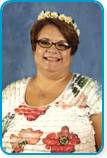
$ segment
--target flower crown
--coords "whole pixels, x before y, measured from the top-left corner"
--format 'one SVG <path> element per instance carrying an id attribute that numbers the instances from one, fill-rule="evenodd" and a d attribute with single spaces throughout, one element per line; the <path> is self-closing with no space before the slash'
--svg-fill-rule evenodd
<path id="1" fill-rule="evenodd" d="M 77 33 L 78 37 L 80 36 L 80 31 L 77 26 L 77 25 L 74 21 L 71 16 L 65 16 L 64 14 L 60 14 L 56 12 L 45 11 L 41 11 L 39 15 L 38 16 L 37 20 L 43 20 L 41 19 L 52 18 L 50 19 L 54 18 L 58 19 L 65 22 L 65 23 L 72 24 L 74 28 Z"/>

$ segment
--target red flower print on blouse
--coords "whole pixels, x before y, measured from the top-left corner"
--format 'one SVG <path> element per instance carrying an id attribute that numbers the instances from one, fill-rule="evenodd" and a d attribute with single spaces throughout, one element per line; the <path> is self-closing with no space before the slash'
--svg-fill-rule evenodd
<path id="1" fill-rule="evenodd" d="M 25 151 L 24 150 L 24 146 L 27 144 L 31 145 L 35 145 L 40 139 L 40 138 L 43 134 L 43 132 L 39 130 L 34 131 L 34 130 L 31 129 L 33 128 L 28 128 L 26 129 L 22 129 L 17 136 L 15 134 L 11 134 L 10 138 L 10 142 L 12 146 L 13 152 L 16 152 L 14 153 L 19 152 Z"/>
<path id="2" fill-rule="evenodd" d="M 75 145 L 80 143 L 80 140 L 77 135 L 71 132 L 70 134 L 69 129 L 67 126 L 63 126 L 65 127 L 62 127 L 61 132 L 55 133 L 51 133 L 46 136 L 47 137 L 43 139 L 43 142 L 46 146 L 46 148 L 51 150 L 51 152 L 74 152 L 75 150 Z"/>
<path id="3" fill-rule="evenodd" d="M 24 115 L 28 121 L 32 121 L 36 120 L 39 116 L 45 114 L 45 113 L 47 109 L 46 107 L 44 108 L 45 107 L 37 108 L 32 108 L 25 105 L 21 105 L 17 108 L 15 108 L 15 112 L 19 114 L 20 115 Z"/>

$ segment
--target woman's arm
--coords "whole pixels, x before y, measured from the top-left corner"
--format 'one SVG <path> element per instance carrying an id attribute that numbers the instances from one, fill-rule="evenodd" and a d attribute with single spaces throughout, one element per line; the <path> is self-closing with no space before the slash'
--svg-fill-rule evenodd
<path id="1" fill-rule="evenodd" d="M 98 113 L 100 114 L 95 114 L 91 116 L 91 120 L 95 131 L 95 138 L 98 151 L 101 147 L 102 143 L 102 113 Z"/>

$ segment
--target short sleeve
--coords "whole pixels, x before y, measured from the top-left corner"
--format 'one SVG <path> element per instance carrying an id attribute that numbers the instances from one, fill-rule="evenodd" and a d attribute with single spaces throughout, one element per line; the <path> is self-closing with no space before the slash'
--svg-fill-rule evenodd
<path id="1" fill-rule="evenodd" d="M 16 83 L 12 83 L 9 85 L 4 89 L 3 88 L 2 95 L 2 117 L 4 117 L 10 110 L 11 112 L 11 106 L 9 105 L 12 105 L 12 102 L 15 102 L 16 86 Z"/>
<path id="2" fill-rule="evenodd" d="M 24 97 L 27 84 L 30 78 L 25 79 L 25 78 L 21 80 L 19 80 L 17 81 L 12 83 L 5 88 L 3 89 L 2 94 L 2 117 L 3 117 L 9 112 L 13 110 L 11 109 L 14 109 L 17 104 L 19 104 L 24 101 Z"/>
<path id="3" fill-rule="evenodd" d="M 87 86 L 88 91 L 87 92 L 87 103 L 89 107 L 89 114 L 91 115 L 96 114 L 102 112 L 102 87 L 100 83 L 98 83 L 95 79 L 95 81 L 91 79 L 90 79 Z"/>

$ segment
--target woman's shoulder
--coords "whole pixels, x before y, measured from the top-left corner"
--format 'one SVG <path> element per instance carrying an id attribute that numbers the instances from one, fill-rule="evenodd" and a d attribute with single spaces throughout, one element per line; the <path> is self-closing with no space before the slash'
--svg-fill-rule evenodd
<path id="1" fill-rule="evenodd" d="M 89 81 L 90 80 L 91 81 L 95 81 L 96 82 L 98 80 L 88 75 L 86 75 L 79 73 L 73 73 L 73 79 L 79 80 L 82 79 L 87 79 Z"/>
<path id="2" fill-rule="evenodd" d="M 8 92 L 13 91 L 18 89 L 16 88 L 21 88 L 26 86 L 31 78 L 32 77 L 25 77 L 27 78 L 23 78 L 19 80 L 13 82 L 8 85 L 3 89 L 2 93 L 5 94 L 3 93 L 10 91 Z"/>
<path id="3" fill-rule="evenodd" d="M 21 79 L 14 82 L 13 82 L 4 88 L 2 92 L 2 103 L 4 103 L 10 101 L 10 97 L 11 99 L 12 100 L 17 100 L 17 101 L 21 99 L 21 97 L 22 99 L 26 90 L 27 85 L 29 81 L 31 78 L 32 77 L 27 77 L 22 79 Z"/>
<path id="4" fill-rule="evenodd" d="M 11 112 L 12 108 L 21 102 L 25 101 L 24 100 L 24 97 L 26 89 L 28 83 L 31 78 L 32 77 L 26 77 L 28 78 L 24 78 L 20 80 L 18 80 L 14 82 L 13 82 L 4 88 L 2 92 L 2 109 L 4 112 L 5 113 L 10 109 Z"/>
<path id="5" fill-rule="evenodd" d="M 100 86 L 101 88 L 101 83 L 95 78 L 91 77 L 87 75 L 84 75 L 79 73 L 75 73 L 74 72 L 72 81 L 76 86 L 76 84 L 81 88 L 85 87 L 83 86 L 89 87 L 87 86 L 92 86 L 95 87 L 93 86 L 98 87 Z"/>
<path id="6" fill-rule="evenodd" d="M 74 83 L 74 87 L 72 88 L 76 87 L 79 92 L 79 99 L 81 100 L 82 97 L 85 96 L 87 104 L 90 108 L 90 114 L 93 114 L 98 113 L 102 111 L 102 86 L 100 82 L 97 81 L 99 80 L 94 79 L 91 77 L 83 75 L 77 74 L 75 74 L 74 81 L 75 79 Z"/>

